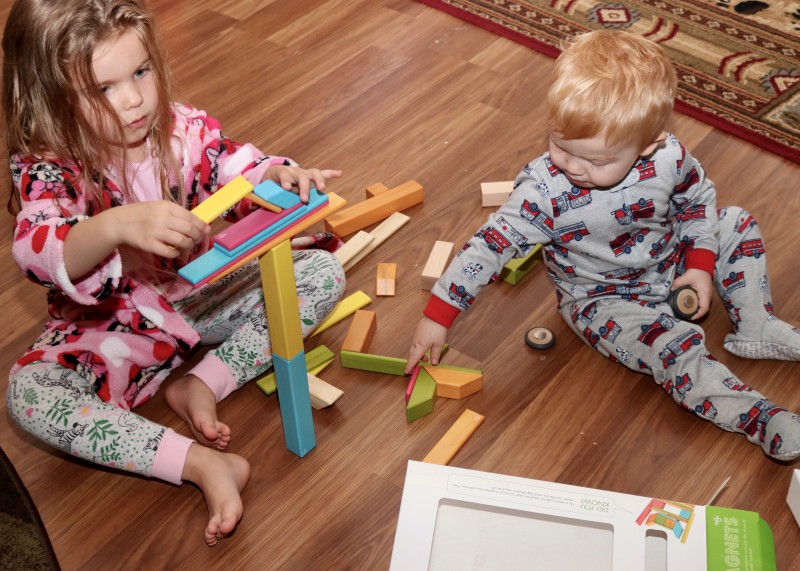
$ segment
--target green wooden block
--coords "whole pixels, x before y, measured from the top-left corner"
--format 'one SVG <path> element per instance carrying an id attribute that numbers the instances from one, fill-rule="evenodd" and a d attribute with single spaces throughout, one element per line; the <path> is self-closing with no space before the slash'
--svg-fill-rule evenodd
<path id="1" fill-rule="evenodd" d="M 528 255 L 522 258 L 514 258 L 507 263 L 501 271 L 500 276 L 506 282 L 512 285 L 516 285 L 520 281 L 538 264 L 541 259 L 541 254 L 542 246 L 539 244 L 534 247 Z"/>
<path id="2" fill-rule="evenodd" d="M 404 376 L 407 360 L 403 359 L 378 355 L 341 350 L 340 353 L 340 360 L 343 367 L 369 371 Z"/>
<path id="3" fill-rule="evenodd" d="M 430 413 L 433 411 L 436 397 L 436 381 L 421 367 L 406 408 L 407 420 L 409 423 Z"/>
<path id="4" fill-rule="evenodd" d="M 324 345 L 319 346 L 305 353 L 306 369 L 310 371 L 334 359 L 335 357 L 334 353 Z M 277 385 L 274 370 L 256 381 L 256 386 L 269 396 L 277 391 Z"/>
<path id="5" fill-rule="evenodd" d="M 453 370 L 455 371 L 459 371 L 472 373 L 482 375 L 482 371 L 477 369 L 453 366 L 454 365 L 447 365 L 439 364 L 436 368 Z M 425 366 L 430 366 L 429 364 Z"/>

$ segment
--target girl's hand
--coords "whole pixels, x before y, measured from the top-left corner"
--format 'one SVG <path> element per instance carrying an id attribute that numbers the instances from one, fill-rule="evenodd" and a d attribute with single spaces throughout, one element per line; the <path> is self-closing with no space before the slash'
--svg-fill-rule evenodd
<path id="1" fill-rule="evenodd" d="M 691 319 L 693 322 L 697 320 L 707 313 L 710 306 L 712 293 L 714 288 L 712 277 L 708 272 L 698 269 L 687 269 L 682 276 L 676 277 L 670 289 L 674 290 L 684 285 L 688 285 L 694 288 L 698 295 L 698 310 Z"/>
<path id="2" fill-rule="evenodd" d="M 337 178 L 342 175 L 342 171 L 338 170 L 322 170 L 314 168 L 310 169 L 281 165 L 273 165 L 266 170 L 265 179 L 269 179 L 280 185 L 284 190 L 291 191 L 295 186 L 298 190 L 298 193 L 302 202 L 307 203 L 309 199 L 310 189 L 312 185 L 321 192 L 325 190 L 326 186 L 326 180 L 330 178 Z"/>
<path id="3" fill-rule="evenodd" d="M 165 258 L 187 258 L 191 251 L 210 231 L 210 226 L 186 209 L 169 201 L 152 201 L 129 204 L 108 210 L 116 214 L 114 223 L 117 244 L 127 246 Z"/>
<path id="4" fill-rule="evenodd" d="M 410 349 L 405 374 L 410 374 L 419 361 L 428 359 L 425 355 L 428 350 L 430 350 L 430 363 L 433 365 L 438 365 L 448 332 L 447 328 L 423 315 L 417 325 Z"/>

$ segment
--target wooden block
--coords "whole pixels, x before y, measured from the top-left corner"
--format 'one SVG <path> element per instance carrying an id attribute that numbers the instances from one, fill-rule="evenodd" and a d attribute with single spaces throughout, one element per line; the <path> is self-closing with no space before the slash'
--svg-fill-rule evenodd
<path id="1" fill-rule="evenodd" d="M 490 182 L 481 184 L 481 194 L 482 200 L 481 202 L 483 207 L 500 206 L 506 202 L 513 190 L 514 181 L 503 181 L 501 182 Z"/>
<path id="2" fill-rule="evenodd" d="M 290 208 L 293 206 L 301 203 L 299 195 L 284 189 L 272 180 L 265 180 L 254 188 L 253 193 L 266 202 L 274 205 L 283 209 Z"/>
<path id="3" fill-rule="evenodd" d="M 325 227 L 327 231 L 332 232 L 340 236 L 345 236 L 364 228 L 373 223 L 383 220 L 396 211 L 404 210 L 422 202 L 424 198 L 423 186 L 412 180 L 353 206 L 325 218 Z"/>
<path id="4" fill-rule="evenodd" d="M 501 271 L 500 275 L 503 280 L 511 285 L 515 285 L 521 281 L 541 260 L 541 254 L 542 248 L 541 244 L 537 244 L 524 258 L 513 258 L 505 265 Z"/>
<path id="5" fill-rule="evenodd" d="M 252 192 L 246 196 L 246 200 L 247 199 L 256 204 L 262 208 L 276 213 L 280 213 L 283 209 L 278 206 L 268 202 L 259 197 L 254 193 Z"/>
<path id="6" fill-rule="evenodd" d="M 309 373 L 307 373 L 311 405 L 313 409 L 318 410 L 332 405 L 343 393 L 343 391 Z"/>
<path id="7" fill-rule="evenodd" d="M 376 296 L 395 296 L 396 276 L 396 263 L 380 263 L 377 265 L 376 286 Z"/>
<path id="8" fill-rule="evenodd" d="M 445 365 L 434 366 L 428 365 L 424 365 L 425 369 L 437 383 L 437 396 L 455 399 L 461 399 L 483 389 L 483 376 L 481 371 Z"/>
<path id="9" fill-rule="evenodd" d="M 216 248 L 212 248 L 179 270 L 179 275 L 197 287 L 207 283 L 213 283 L 254 259 L 262 255 L 278 244 L 301 232 L 344 206 L 346 201 L 334 193 L 327 193 L 328 201 L 327 205 L 322 205 L 309 212 L 273 236 L 237 257 L 233 258 Z"/>
<path id="10" fill-rule="evenodd" d="M 213 239 L 215 247 L 220 247 L 230 252 L 237 248 L 265 230 L 285 220 L 293 212 L 299 209 L 302 205 L 298 204 L 291 208 L 276 212 L 262 209 L 254 211 L 244 218 L 223 229 L 215 235 Z"/>
<path id="11" fill-rule="evenodd" d="M 340 353 L 340 362 L 342 367 L 381 373 L 405 376 L 406 359 L 342 350 Z"/>
<path id="12" fill-rule="evenodd" d="M 288 239 L 268 252 L 259 260 L 270 339 L 273 357 L 279 356 L 288 360 L 303 351 L 303 342 L 291 249 Z"/>
<path id="13" fill-rule="evenodd" d="M 446 465 L 461 448 L 483 421 L 484 416 L 468 409 L 467 408 L 423 460 L 423 462 Z"/>
<path id="14" fill-rule="evenodd" d="M 800 469 L 795 469 L 793 472 L 792 479 L 790 483 L 786 501 L 799 526 L 800 524 Z"/>
<path id="15" fill-rule="evenodd" d="M 380 183 L 375 183 L 367 187 L 365 193 L 365 198 L 368 199 L 383 193 L 389 190 L 384 184 L 379 182 Z"/>
<path id="16" fill-rule="evenodd" d="M 226 185 L 219 189 L 208 198 L 195 207 L 191 212 L 208 224 L 209 224 L 253 191 L 253 185 L 242 176 L 238 176 Z"/>
<path id="17" fill-rule="evenodd" d="M 307 371 L 316 375 L 329 364 L 334 360 L 335 356 L 333 352 L 324 345 L 319 346 L 305 353 L 306 367 Z M 277 391 L 277 385 L 274 370 L 255 381 L 257 387 L 266 394 L 270 395 Z"/>
<path id="18" fill-rule="evenodd" d="M 420 368 L 419 372 L 410 397 L 406 407 L 407 421 L 411 422 L 433 411 L 436 397 L 436 383 L 424 369 Z"/>
<path id="19" fill-rule="evenodd" d="M 405 400 L 407 406 L 408 404 L 417 378 L 419 374 L 420 369 L 420 365 L 416 365 L 413 369 L 410 378 L 405 394 Z"/>
<path id="20" fill-rule="evenodd" d="M 360 290 L 341 300 L 334 309 L 319 325 L 311 335 L 312 336 L 316 335 L 347 317 L 368 304 L 373 300 L 361 290 Z"/>
<path id="21" fill-rule="evenodd" d="M 287 448 L 298 456 L 303 457 L 314 448 L 316 444 L 312 417 L 310 396 L 304 355 L 302 350 L 299 354 L 288 360 L 273 354 L 273 359 L 276 375 L 282 424 Z"/>
<path id="22" fill-rule="evenodd" d="M 365 231 L 359 231 L 341 247 L 333 253 L 344 267 L 352 258 L 353 258 L 368 246 L 375 239 L 373 235 Z"/>
<path id="23" fill-rule="evenodd" d="M 342 346 L 342 350 L 364 353 L 368 352 L 372 340 L 377 327 L 376 312 L 362 309 L 356 311 L 351 322 Z"/>
<path id="24" fill-rule="evenodd" d="M 431 290 L 438 279 L 444 272 L 452 257 L 454 245 L 450 242 L 440 241 L 436 241 L 426 262 L 421 275 L 421 286 L 423 290 Z"/>
<path id="25" fill-rule="evenodd" d="M 373 229 L 370 233 L 375 239 L 345 265 L 346 272 L 386 240 L 410 220 L 410 217 L 400 212 L 395 212 Z"/>

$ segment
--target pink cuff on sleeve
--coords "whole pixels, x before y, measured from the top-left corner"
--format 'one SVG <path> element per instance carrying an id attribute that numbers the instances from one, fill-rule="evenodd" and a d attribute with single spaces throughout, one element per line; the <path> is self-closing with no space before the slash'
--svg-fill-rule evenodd
<path id="1" fill-rule="evenodd" d="M 713 277 L 715 272 L 716 254 L 709 250 L 697 248 L 699 249 L 692 249 L 687 251 L 685 257 L 685 265 L 687 269 L 698 269 L 706 271 Z"/>
<path id="2" fill-rule="evenodd" d="M 235 379 L 228 366 L 218 357 L 211 352 L 208 352 L 199 363 L 192 368 L 188 373 L 196 376 L 202 380 L 214 393 L 216 398 L 216 402 L 220 402 L 237 388 L 237 384 Z"/>
<path id="3" fill-rule="evenodd" d="M 181 477 L 188 453 L 188 449 L 194 441 L 184 436 L 180 435 L 170 428 L 167 428 L 158 447 L 153 463 L 151 473 L 151 477 L 157 478 L 176 485 L 180 485 L 183 482 Z"/>
<path id="4" fill-rule="evenodd" d="M 450 328 L 456 318 L 461 313 L 460 309 L 450 305 L 432 294 L 427 305 L 423 311 L 424 315 L 434 321 L 447 328 Z"/>

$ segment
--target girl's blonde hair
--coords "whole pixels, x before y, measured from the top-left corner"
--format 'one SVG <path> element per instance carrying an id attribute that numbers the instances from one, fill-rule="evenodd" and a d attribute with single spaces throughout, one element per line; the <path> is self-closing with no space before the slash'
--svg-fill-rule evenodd
<path id="1" fill-rule="evenodd" d="M 134 31 L 150 55 L 150 65 L 158 91 L 159 102 L 148 138 L 153 154 L 160 162 L 164 199 L 182 203 L 184 191 L 176 158 L 171 148 L 173 122 L 170 72 L 158 37 L 153 14 L 142 0 L 17 0 L 12 7 L 7 20 L 2 43 L 4 53 L 2 99 L 5 116 L 6 141 L 9 155 L 19 154 L 32 158 L 74 162 L 80 169 L 90 213 L 104 209 L 101 182 L 109 165 L 121 165 L 120 173 L 125 173 L 127 149 L 106 141 L 93 129 L 87 113 L 110 119 L 118 134 L 117 140 L 124 141 L 124 127 L 98 86 L 92 67 L 93 54 L 99 44 L 127 31 Z M 19 208 L 18 196 L 12 191 L 8 209 L 13 212 Z M 122 190 L 130 200 L 129 182 L 123 179 Z M 89 105 L 80 105 L 83 98 Z M 170 190 L 170 183 L 178 186 Z"/>
<path id="2" fill-rule="evenodd" d="M 548 128 L 568 139 L 588 139 L 603 136 L 609 146 L 631 143 L 643 149 L 653 143 L 664 129 L 673 107 L 677 82 L 675 70 L 662 48 L 646 38 L 629 32 L 605 30 L 598 30 L 572 37 L 566 44 L 556 62 L 548 95 Z"/>

